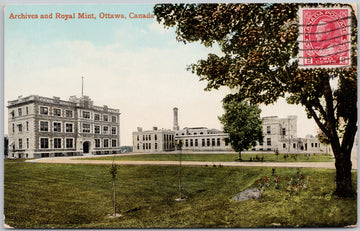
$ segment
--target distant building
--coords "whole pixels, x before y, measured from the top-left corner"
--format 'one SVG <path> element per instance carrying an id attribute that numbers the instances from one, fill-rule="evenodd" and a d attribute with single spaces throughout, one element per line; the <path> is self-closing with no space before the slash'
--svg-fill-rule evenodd
<path id="1" fill-rule="evenodd" d="M 222 132 L 216 129 L 209 129 L 205 127 L 199 127 L 179 129 L 178 120 L 178 108 L 173 108 L 173 122 L 174 120 L 173 130 L 167 129 L 158 130 L 156 126 L 151 130 L 144 131 L 139 127 L 137 132 L 133 132 L 133 138 L 134 152 L 143 152 L 147 153 L 158 152 L 167 152 L 176 150 L 175 144 L 181 140 L 183 144 L 182 146 L 182 150 L 187 151 L 232 151 L 231 147 L 226 141 L 228 134 Z"/>
<path id="2" fill-rule="evenodd" d="M 175 151 L 175 144 L 181 140 L 183 144 L 182 150 L 187 151 L 202 152 L 209 152 L 213 151 L 222 152 L 234 152 L 231 146 L 228 142 L 229 135 L 217 129 L 209 129 L 205 127 L 196 127 L 179 129 L 178 120 L 178 108 L 174 108 L 173 126 L 173 130 L 167 129 L 158 130 L 155 126 L 152 130 L 143 131 L 139 127 L 137 132 L 133 132 L 133 138 L 134 152 L 143 152 L 147 153 Z M 297 137 L 297 116 L 289 116 L 286 118 L 279 118 L 276 116 L 262 118 L 264 141 L 255 146 L 251 151 L 271 152 L 288 153 L 326 153 L 327 147 L 319 142 L 317 138 L 309 135 L 304 138 Z"/>
<path id="3" fill-rule="evenodd" d="M 157 127 L 155 127 L 151 130 L 149 130 L 143 131 L 141 127 L 138 127 L 138 130 L 135 132 L 133 132 L 133 151 L 136 152 L 146 152 L 150 153 L 157 152 L 161 152 L 174 151 L 175 149 L 175 135 L 174 131 L 162 129 L 160 130 L 159 131 Z"/>
<path id="4" fill-rule="evenodd" d="M 92 100 L 87 96 L 78 97 L 72 95 L 68 101 L 62 100 L 58 97 L 49 98 L 35 95 L 23 97 L 8 102 L 8 116 L 9 158 L 33 158 L 63 156 L 72 156 L 102 154 L 118 153 L 120 144 L 120 114 L 118 109 L 112 109 L 105 106 L 94 106 Z"/>
<path id="5" fill-rule="evenodd" d="M 269 117 L 263 117 L 262 120 L 263 132 L 264 136 L 263 143 L 259 143 L 259 144 L 251 150 L 256 151 L 269 151 L 283 153 L 323 153 L 327 151 L 327 147 L 319 142 L 317 138 L 310 135 L 308 135 L 304 138 L 297 137 L 297 116 L 289 116 L 286 118 L 279 118 L 276 116 Z"/>
<path id="6" fill-rule="evenodd" d="M 216 129 L 209 129 L 205 127 L 199 127 L 189 128 L 185 127 L 184 129 L 175 132 L 175 140 L 177 141 L 182 140 L 183 145 L 181 150 L 188 151 L 221 151 L 233 151 L 233 150 L 227 141 L 228 136 L 229 135 L 225 133 Z"/>

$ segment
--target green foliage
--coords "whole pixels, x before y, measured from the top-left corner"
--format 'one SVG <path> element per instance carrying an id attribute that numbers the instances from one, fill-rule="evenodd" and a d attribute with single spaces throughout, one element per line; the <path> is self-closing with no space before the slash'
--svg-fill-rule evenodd
<path id="1" fill-rule="evenodd" d="M 108 166 L 96 165 L 81 165 L 47 164 L 5 162 L 4 177 L 4 213 L 6 217 L 5 222 L 14 228 L 91 228 L 95 229 L 110 228 L 200 228 L 207 227 L 211 228 L 240 227 L 273 227 L 275 223 L 282 227 L 325 227 L 350 225 L 357 223 L 357 207 L 356 198 L 343 199 L 332 196 L 335 171 L 330 169 L 301 169 L 301 174 L 311 176 L 311 187 L 307 190 L 291 197 L 289 191 L 270 188 L 264 192 L 261 200 L 252 200 L 240 202 L 232 201 L 232 197 L 239 192 L 252 187 L 256 187 L 256 180 L 272 173 L 272 168 L 247 168 L 225 167 L 221 168 L 205 167 L 184 167 L 182 179 L 184 186 L 184 194 L 188 196 L 188 201 L 180 203 L 174 201 L 177 195 L 177 166 L 124 166 L 118 169 L 119 182 L 116 190 L 118 194 L 117 206 L 122 209 L 122 217 L 115 219 L 108 219 L 108 210 L 112 203 L 110 187 L 112 182 L 109 178 Z M 282 176 L 298 175 L 298 169 L 290 168 L 276 168 L 275 174 Z M 354 182 L 356 187 L 356 172 L 353 172 Z"/>
<path id="2" fill-rule="evenodd" d="M 260 116 L 261 111 L 258 107 L 254 105 L 250 105 L 246 102 L 240 102 L 233 98 L 229 95 L 224 101 L 223 106 L 226 113 L 219 118 L 224 127 L 224 132 L 229 133 L 229 141 L 231 145 L 234 150 L 240 153 L 245 150 L 247 150 L 256 145 L 256 141 L 263 142 L 262 124 Z"/>
<path id="3" fill-rule="evenodd" d="M 299 7 L 352 7 L 345 4 L 311 4 L 307 3 L 295 4 L 286 3 L 282 4 L 267 3 L 266 4 L 160 4 L 153 7 L 158 22 L 162 23 L 167 27 L 176 26 L 177 41 L 188 42 L 199 41 L 206 46 L 211 46 L 216 42 L 222 51 L 222 55 L 209 54 L 207 60 L 200 60 L 191 66 L 192 71 L 198 75 L 201 81 L 207 81 L 207 86 L 205 90 L 217 89 L 222 86 L 226 86 L 236 91 L 235 97 L 240 101 L 247 100 L 253 104 L 263 103 L 267 105 L 276 102 L 278 98 L 287 96 L 287 103 L 300 104 L 305 108 L 309 118 L 313 118 L 319 127 L 329 140 L 338 163 L 337 168 L 338 172 L 336 180 L 338 187 L 336 192 L 344 196 L 349 196 L 353 194 L 353 190 L 350 184 L 351 180 L 351 151 L 357 129 L 357 22 L 353 9 L 351 13 L 351 66 L 347 68 L 327 69 L 328 68 L 308 69 L 298 68 L 298 60 L 299 46 L 298 41 L 300 21 L 297 14 Z M 332 81 L 337 83 L 337 87 L 331 86 Z"/>

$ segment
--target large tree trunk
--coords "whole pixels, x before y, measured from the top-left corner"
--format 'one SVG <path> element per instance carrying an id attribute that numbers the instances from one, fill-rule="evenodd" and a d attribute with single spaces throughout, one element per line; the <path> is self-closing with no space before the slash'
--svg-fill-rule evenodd
<path id="1" fill-rule="evenodd" d="M 338 156 L 335 161 L 336 173 L 336 189 L 334 193 L 336 195 L 340 197 L 352 197 L 356 194 L 355 193 L 352 186 L 352 178 L 351 171 L 352 167 L 351 158 L 351 150 L 349 150 L 345 153 L 336 154 L 336 156 Z"/>

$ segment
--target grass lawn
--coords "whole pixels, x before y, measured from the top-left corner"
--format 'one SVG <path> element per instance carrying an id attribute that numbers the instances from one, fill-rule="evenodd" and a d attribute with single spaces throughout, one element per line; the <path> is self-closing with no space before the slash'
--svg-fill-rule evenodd
<path id="1" fill-rule="evenodd" d="M 182 172 L 183 195 L 189 200 L 177 203 L 174 199 L 178 197 L 177 166 L 119 166 L 117 178 L 117 212 L 123 215 L 119 218 L 111 219 L 106 216 L 113 211 L 112 202 L 112 181 L 109 171 L 109 166 L 99 165 L 77 165 L 10 162 L 5 161 L 4 196 L 4 212 L 6 216 L 6 223 L 15 228 L 168 228 L 233 227 L 306 227 L 345 226 L 357 223 L 357 198 L 340 199 L 333 196 L 335 171 L 328 169 L 264 168 L 208 167 L 183 167 Z M 239 192 L 252 187 L 257 187 L 256 180 L 262 181 L 266 174 L 272 180 L 278 174 L 282 182 L 277 190 L 273 183 L 264 191 L 262 199 L 236 202 L 231 198 Z M 310 182 L 305 190 L 295 191 L 287 191 L 284 187 L 286 183 L 285 176 L 296 179 L 301 174 L 306 177 L 310 174 Z M 356 172 L 353 172 L 353 184 L 356 189 Z"/>
<path id="2" fill-rule="evenodd" d="M 321 154 L 311 154 L 309 157 L 305 154 L 277 154 L 279 155 L 271 154 L 249 154 L 245 153 L 247 154 L 242 154 L 242 162 L 249 162 L 251 157 L 253 162 L 292 162 L 331 162 L 335 160 L 331 155 Z M 125 161 L 132 160 L 137 161 L 141 160 L 150 161 L 179 161 L 179 154 L 145 154 L 143 155 L 138 155 L 118 156 L 114 157 L 112 156 L 108 157 L 88 158 L 90 160 L 115 160 L 119 161 L 123 160 Z M 182 154 L 182 161 L 197 161 L 220 162 L 231 162 L 238 161 L 239 157 L 238 154 Z"/>

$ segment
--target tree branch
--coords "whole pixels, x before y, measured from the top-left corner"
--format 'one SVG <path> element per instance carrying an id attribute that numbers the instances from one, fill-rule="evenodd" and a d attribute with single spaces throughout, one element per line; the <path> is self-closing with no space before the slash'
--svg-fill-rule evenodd
<path id="1" fill-rule="evenodd" d="M 314 110 L 311 106 L 311 105 L 306 102 L 305 105 L 307 109 L 308 110 L 315 121 L 316 123 L 319 127 L 325 134 L 330 140 L 331 138 L 331 134 L 325 124 L 323 124 L 318 116 Z"/>

